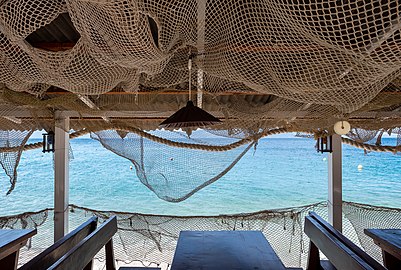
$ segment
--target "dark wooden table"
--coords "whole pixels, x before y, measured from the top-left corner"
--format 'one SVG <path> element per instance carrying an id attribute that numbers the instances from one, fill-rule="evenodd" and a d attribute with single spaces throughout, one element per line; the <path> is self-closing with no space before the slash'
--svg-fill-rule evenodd
<path id="1" fill-rule="evenodd" d="M 274 251 L 266 239 L 260 231 L 182 231 L 179 236 L 177 245 L 171 268 L 171 270 L 228 270 L 269 270 L 284 270 L 285 268 L 283 264 Z"/>
<path id="2" fill-rule="evenodd" d="M 22 229 L 18 230 L 10 229 L 0 229 L 0 268 L 3 270 L 13 270 L 17 269 L 18 257 L 20 248 L 24 246 L 29 238 L 37 233 L 37 229 Z"/>
<path id="3" fill-rule="evenodd" d="M 396 269 L 399 270 L 401 269 L 401 229 L 365 229 L 364 231 L 366 235 L 370 236 L 373 240 L 382 250 L 383 260 L 384 266 L 390 270 Z"/>

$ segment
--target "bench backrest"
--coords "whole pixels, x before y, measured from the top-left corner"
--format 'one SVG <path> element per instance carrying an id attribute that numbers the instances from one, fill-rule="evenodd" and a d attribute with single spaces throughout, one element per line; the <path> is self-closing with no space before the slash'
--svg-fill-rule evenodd
<path id="1" fill-rule="evenodd" d="M 310 239 L 310 247 L 308 263 L 308 269 L 320 269 L 319 250 L 322 252 L 337 269 L 358 270 L 366 269 L 377 270 L 385 270 L 387 269 L 376 261 L 333 227 L 314 212 L 310 212 L 309 215 L 305 219 L 305 223 L 304 230 Z"/>
<path id="2" fill-rule="evenodd" d="M 28 262 L 22 266 L 19 270 L 41 270 L 46 269 L 56 262 L 58 260 L 65 254 L 75 246 L 82 240 L 96 229 L 97 225 L 97 217 L 93 217 L 72 231 L 62 238 L 57 241 L 51 246 L 45 250 Z"/>
<path id="3" fill-rule="evenodd" d="M 49 266 L 48 270 L 59 270 L 82 269 L 88 264 L 101 249 L 104 245 L 106 248 L 106 270 L 115 270 L 114 257 L 112 247 L 112 239 L 113 235 L 117 232 L 117 221 L 115 215 L 106 221 L 102 224 L 94 231 L 80 242 L 63 256 L 55 263 L 50 267 Z"/>

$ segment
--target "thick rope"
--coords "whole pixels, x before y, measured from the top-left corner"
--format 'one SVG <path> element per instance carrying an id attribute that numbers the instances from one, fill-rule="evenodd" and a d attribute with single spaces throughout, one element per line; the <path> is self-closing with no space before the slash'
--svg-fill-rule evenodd
<path id="1" fill-rule="evenodd" d="M 288 132 L 285 128 L 281 128 L 267 131 L 251 136 L 241 140 L 234 143 L 222 146 L 203 145 L 197 144 L 176 142 L 153 135 L 143 131 L 137 128 L 121 126 L 113 126 L 115 127 L 105 130 L 120 130 L 134 133 L 138 135 L 153 141 L 159 143 L 175 147 L 186 148 L 209 151 L 226 151 L 234 149 L 242 145 L 252 142 L 256 141 L 263 137 Z M 70 139 L 76 138 L 92 132 L 102 131 L 106 129 L 102 128 L 98 130 L 83 130 L 75 132 L 70 135 Z M 43 147 L 43 142 L 36 142 L 38 143 L 29 144 L 24 146 L 24 150 L 30 150 L 37 149 Z M 16 146 L 11 148 L 0 148 L 0 152 L 12 152 L 17 150 Z"/>
<path id="2" fill-rule="evenodd" d="M 137 128 L 120 126 L 116 126 L 107 130 L 120 130 L 134 133 L 138 135 L 153 141 L 159 143 L 175 147 L 186 148 L 209 151 L 226 151 L 231 150 L 247 143 L 256 141 L 263 137 L 289 132 L 284 128 L 280 128 L 272 130 L 268 130 L 246 138 L 234 143 L 222 146 L 200 145 L 201 144 L 184 143 L 172 141 L 167 139 L 152 135 Z M 384 152 L 389 152 L 394 153 L 401 152 L 401 146 L 384 146 L 367 144 L 342 137 L 342 142 L 351 146 L 369 151 Z M 91 132 L 96 132 L 106 130 L 102 128 L 98 130 L 90 130 L 84 129 L 70 134 L 70 139 L 73 139 L 82 136 Z M 23 150 L 31 150 L 43 147 L 43 142 L 38 142 L 36 143 L 28 144 L 24 146 Z M 18 151 L 19 147 L 14 147 L 8 148 L 4 147 L 0 148 L 0 152 L 11 152 Z"/>
<path id="3" fill-rule="evenodd" d="M 198 144 L 186 143 L 177 142 L 155 136 L 136 128 L 128 127 L 119 126 L 111 128 L 113 129 L 121 130 L 131 132 L 148 139 L 158 143 L 164 144 L 170 146 L 182 148 L 186 148 L 198 150 L 213 151 L 226 151 L 231 150 L 245 144 L 256 141 L 263 137 L 288 132 L 286 128 L 280 128 L 272 130 L 265 131 L 255 135 L 243 139 L 237 142 L 230 144 L 222 146 L 202 145 Z"/>
<path id="4" fill-rule="evenodd" d="M 351 146 L 369 151 L 384 152 L 390 152 L 395 154 L 396 153 L 401 151 L 401 145 L 397 146 L 384 146 L 367 144 L 355 141 L 348 138 L 342 138 L 342 142 Z"/>

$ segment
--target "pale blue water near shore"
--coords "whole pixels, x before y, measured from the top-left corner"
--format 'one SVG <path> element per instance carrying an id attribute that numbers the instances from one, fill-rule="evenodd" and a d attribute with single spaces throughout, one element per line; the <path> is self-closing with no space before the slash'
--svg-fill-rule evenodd
<path id="1" fill-rule="evenodd" d="M 256 151 L 250 150 L 234 168 L 218 181 L 200 191 L 182 203 L 170 203 L 160 200 L 137 179 L 134 170 L 130 170 L 131 162 L 105 149 L 97 141 L 87 138 L 71 140 L 74 157 L 70 165 L 70 203 L 95 209 L 158 214 L 185 215 L 209 215 L 248 212 L 271 209 L 299 206 L 327 200 L 327 164 L 326 155 L 315 152 L 313 140 L 300 138 L 265 138 L 260 141 Z M 343 145 L 343 180 L 344 200 L 383 206 L 401 208 L 401 156 L 388 153 L 370 153 L 366 156 L 362 150 Z M 44 209 L 53 205 L 53 169 L 52 154 L 44 154 L 38 149 L 23 152 L 18 171 L 18 181 L 15 189 L 10 195 L 5 196 L 8 186 L 8 179 L 4 172 L 0 170 L 0 216 Z M 394 145 L 394 138 L 384 138 L 384 144 Z M 359 163 L 364 167 L 361 171 L 357 170 Z"/>

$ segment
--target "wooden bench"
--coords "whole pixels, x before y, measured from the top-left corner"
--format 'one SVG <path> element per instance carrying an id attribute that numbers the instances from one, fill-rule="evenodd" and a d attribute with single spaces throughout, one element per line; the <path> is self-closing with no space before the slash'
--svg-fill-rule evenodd
<path id="1" fill-rule="evenodd" d="M 51 246 L 45 250 L 28 262 L 18 269 L 20 270 L 40 270 L 49 268 L 53 264 L 82 240 L 96 229 L 97 225 L 97 217 L 92 217 L 87 221 L 71 232 L 56 242 Z M 86 269 L 91 269 L 91 261 L 89 261 Z"/>
<path id="2" fill-rule="evenodd" d="M 338 231 L 314 212 L 310 212 L 308 216 L 305 219 L 305 223 L 304 230 L 310 239 L 309 254 L 307 266 L 308 270 L 322 269 L 355 270 L 367 269 L 372 270 L 386 270 L 386 268 L 380 264 Z M 321 261 L 319 255 L 319 250 L 327 257 L 329 261 Z"/>
<path id="3" fill-rule="evenodd" d="M 117 220 L 114 215 L 97 228 L 97 218 L 93 217 L 73 231 L 68 234 L 27 263 L 18 270 L 41 270 L 45 269 L 50 270 L 64 270 L 77 269 L 92 270 L 92 261 L 96 254 L 105 246 L 106 252 L 106 270 L 116 270 L 112 239 L 113 235 L 117 232 Z M 160 270 L 160 268 L 130 267 L 121 267 L 120 270 Z"/>
<path id="4" fill-rule="evenodd" d="M 105 246 L 106 250 L 106 270 L 116 269 L 114 260 L 112 243 L 112 239 L 113 235 L 117 232 L 117 224 L 116 217 L 112 217 L 102 224 L 95 230 L 87 236 L 65 254 L 58 260 L 48 268 L 48 270 L 52 269 L 66 269 L 75 269 L 79 270 L 82 269 L 86 269 L 86 267 L 92 260 L 97 253 Z M 111 255 L 113 257 L 108 257 Z"/>
<path id="5" fill-rule="evenodd" d="M 87 268 L 89 263 L 93 260 L 94 256 L 104 247 L 106 252 L 106 270 L 116 270 L 114 255 L 112 237 L 117 231 L 117 220 L 115 216 L 113 216 L 103 223 L 95 230 L 87 236 L 47 269 L 52 270 L 86 269 L 90 269 L 92 268 Z M 139 270 L 137 269 L 145 270 L 160 270 L 160 268 L 129 267 L 121 267 L 120 270 Z"/>

